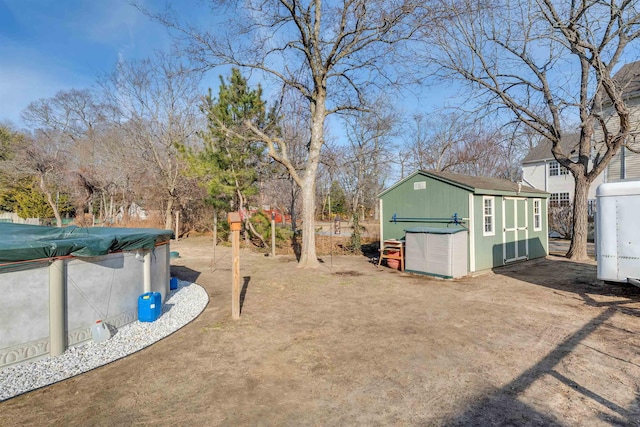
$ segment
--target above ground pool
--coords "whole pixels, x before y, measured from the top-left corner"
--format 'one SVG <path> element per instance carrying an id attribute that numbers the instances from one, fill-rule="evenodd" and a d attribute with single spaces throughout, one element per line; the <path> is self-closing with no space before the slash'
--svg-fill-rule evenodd
<path id="1" fill-rule="evenodd" d="M 0 223 L 0 368 L 50 355 L 61 355 L 67 347 L 81 344 L 91 339 L 91 327 L 100 319 L 112 330 L 138 319 L 138 297 L 148 292 L 159 292 L 163 302 L 169 292 L 169 268 L 171 231 L 154 229 L 51 227 Z"/>

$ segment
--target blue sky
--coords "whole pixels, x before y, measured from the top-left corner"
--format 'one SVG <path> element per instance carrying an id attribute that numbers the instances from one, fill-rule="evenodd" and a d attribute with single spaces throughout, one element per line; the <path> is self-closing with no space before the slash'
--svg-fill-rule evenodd
<path id="1" fill-rule="evenodd" d="M 171 41 L 165 29 L 159 25 L 152 22 L 130 5 L 128 0 L 0 0 L 0 121 L 10 121 L 20 126 L 20 113 L 31 101 L 52 96 L 60 90 L 74 88 L 81 89 L 93 86 L 98 75 L 110 71 L 115 65 L 119 57 L 127 59 L 148 57 L 154 49 L 163 50 L 170 46 Z"/>
<path id="2" fill-rule="evenodd" d="M 152 21 L 132 6 L 128 0 L 0 0 L 0 122 L 8 122 L 22 128 L 20 113 L 29 103 L 38 99 L 51 97 L 61 90 L 88 88 L 94 86 L 98 76 L 113 70 L 119 58 L 127 60 L 151 57 L 154 50 L 168 50 L 171 45 L 171 37 L 163 26 Z M 441 99 L 446 99 L 451 88 L 431 87 L 420 101 L 408 93 L 403 99 L 403 108 L 410 114 L 417 110 L 430 109 L 429 105 L 439 104 Z M 195 19 L 200 23 L 216 19 L 199 1 L 174 2 L 174 6 L 181 15 L 187 14 L 191 20 Z M 203 93 L 209 85 L 215 89 L 219 84 L 218 75 L 227 70 L 213 70 L 203 84 Z M 166 4 L 165 0 L 144 0 L 152 10 L 163 10 Z M 342 130 L 334 129 L 333 133 L 340 135 Z"/>

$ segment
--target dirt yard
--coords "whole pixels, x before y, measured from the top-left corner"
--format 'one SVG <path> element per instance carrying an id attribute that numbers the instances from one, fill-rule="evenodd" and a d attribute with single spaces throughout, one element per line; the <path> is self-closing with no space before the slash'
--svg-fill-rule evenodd
<path id="1" fill-rule="evenodd" d="M 241 320 L 231 320 L 231 249 L 218 247 L 214 264 L 210 238 L 189 238 L 171 245 L 182 257 L 172 261 L 172 273 L 202 285 L 211 297 L 208 307 L 195 321 L 147 349 L 94 371 L 0 403 L 0 425 L 71 425 L 114 426 L 152 424 L 167 425 L 305 425 L 342 426 L 487 425 L 640 426 L 640 288 L 597 282 L 595 263 L 579 264 L 556 257 L 514 265 L 472 278 L 450 281 L 408 275 L 369 263 L 366 257 L 324 256 L 319 271 L 298 270 L 293 256 L 267 257 L 242 251 L 241 270 L 244 282 Z"/>

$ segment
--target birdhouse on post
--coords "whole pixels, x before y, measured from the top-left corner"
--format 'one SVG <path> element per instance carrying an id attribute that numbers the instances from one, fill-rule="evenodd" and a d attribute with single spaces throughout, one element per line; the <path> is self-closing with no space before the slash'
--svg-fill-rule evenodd
<path id="1" fill-rule="evenodd" d="M 240 270 L 239 247 L 239 234 L 241 227 L 241 218 L 238 212 L 228 212 L 228 221 L 232 235 L 232 318 L 237 320 L 240 316 Z"/>
<path id="2" fill-rule="evenodd" d="M 240 231 L 241 227 L 241 218 L 239 213 L 237 212 L 229 212 L 228 215 L 228 223 L 230 224 L 231 230 L 232 231 Z"/>

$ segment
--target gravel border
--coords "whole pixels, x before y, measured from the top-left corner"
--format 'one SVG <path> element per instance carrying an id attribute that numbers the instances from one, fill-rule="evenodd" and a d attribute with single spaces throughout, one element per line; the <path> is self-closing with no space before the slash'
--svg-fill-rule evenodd
<path id="1" fill-rule="evenodd" d="M 32 362 L 8 367 L 0 371 L 0 402 L 30 391 L 49 385 L 94 369 L 141 350 L 169 335 L 191 322 L 203 311 L 209 301 L 208 293 L 200 286 L 194 283 L 179 280 L 177 289 L 171 291 L 162 308 L 162 314 L 155 322 L 143 322 L 135 321 L 120 328 L 108 341 L 100 343 L 90 342 L 81 346 L 68 348 L 61 356 L 49 357 Z"/>

